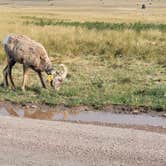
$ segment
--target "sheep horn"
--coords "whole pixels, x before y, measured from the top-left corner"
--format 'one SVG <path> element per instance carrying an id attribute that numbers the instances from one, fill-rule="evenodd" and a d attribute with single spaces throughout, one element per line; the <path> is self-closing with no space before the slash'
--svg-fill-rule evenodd
<path id="1" fill-rule="evenodd" d="M 64 73 L 62 75 L 62 79 L 64 80 L 66 78 L 68 71 L 67 67 L 63 64 L 58 65 L 61 67 L 63 67 L 64 71 Z"/>

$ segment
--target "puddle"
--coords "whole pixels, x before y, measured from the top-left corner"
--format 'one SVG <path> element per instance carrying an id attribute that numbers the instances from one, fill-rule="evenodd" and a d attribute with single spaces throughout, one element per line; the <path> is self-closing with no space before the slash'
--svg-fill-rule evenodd
<path id="1" fill-rule="evenodd" d="M 24 109 L 26 110 L 16 108 L 14 109 L 11 107 L 0 107 L 0 115 L 3 116 L 12 116 L 29 118 L 47 120 L 54 120 L 73 121 L 78 121 L 88 123 L 100 122 L 101 123 L 116 124 L 135 125 L 140 125 L 144 126 L 145 125 L 166 128 L 166 118 L 158 116 L 153 116 L 146 114 L 135 115 L 129 114 L 120 114 L 109 112 L 105 112 L 85 111 L 64 111 L 44 110 L 28 109 Z"/>

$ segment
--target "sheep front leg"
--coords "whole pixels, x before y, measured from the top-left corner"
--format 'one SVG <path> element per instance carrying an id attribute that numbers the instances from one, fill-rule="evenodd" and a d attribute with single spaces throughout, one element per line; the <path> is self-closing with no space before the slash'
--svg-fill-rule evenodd
<path id="1" fill-rule="evenodd" d="M 4 80 L 4 87 L 7 88 L 9 84 L 8 83 L 8 65 L 4 68 L 3 72 Z"/>
<path id="2" fill-rule="evenodd" d="M 16 89 L 15 88 L 14 82 L 12 78 L 12 68 L 15 64 L 17 62 L 13 62 L 9 64 L 9 77 L 12 87 L 12 89 Z"/>
<path id="3" fill-rule="evenodd" d="M 22 91 L 25 91 L 26 82 L 27 80 L 27 76 L 29 68 L 27 66 L 23 65 L 23 78 L 22 87 Z"/>
<path id="4" fill-rule="evenodd" d="M 45 87 L 46 89 L 46 86 L 42 76 L 42 73 L 41 72 L 37 72 L 40 79 L 41 83 L 44 89 Z"/>

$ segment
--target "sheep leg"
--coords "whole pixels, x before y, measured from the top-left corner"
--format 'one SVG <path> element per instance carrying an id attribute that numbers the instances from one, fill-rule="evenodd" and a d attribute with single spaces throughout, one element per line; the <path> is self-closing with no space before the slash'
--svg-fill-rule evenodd
<path id="1" fill-rule="evenodd" d="M 9 70 L 8 68 L 9 72 L 9 77 L 12 87 L 12 89 L 15 89 L 14 80 L 13 82 L 12 73 L 12 68 L 15 64 L 17 62 L 12 62 L 10 63 L 9 64 Z"/>
<path id="2" fill-rule="evenodd" d="M 3 71 L 4 81 L 4 87 L 7 88 L 9 84 L 8 83 L 8 66 L 9 68 L 8 64 L 4 69 Z"/>
<path id="3" fill-rule="evenodd" d="M 27 66 L 23 65 L 23 78 L 22 87 L 22 91 L 25 91 L 26 82 L 27 80 L 27 76 L 29 68 Z"/>
<path id="4" fill-rule="evenodd" d="M 44 89 L 45 87 L 46 89 L 46 86 L 42 76 L 42 73 L 41 72 L 37 72 L 40 79 L 41 83 Z"/>

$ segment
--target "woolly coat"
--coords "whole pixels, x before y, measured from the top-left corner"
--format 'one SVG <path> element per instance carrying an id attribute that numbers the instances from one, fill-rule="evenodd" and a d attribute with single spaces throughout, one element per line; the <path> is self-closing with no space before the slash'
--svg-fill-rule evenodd
<path id="1" fill-rule="evenodd" d="M 44 71 L 48 73 L 52 70 L 52 65 L 47 53 L 44 47 L 39 43 L 35 41 L 24 35 L 10 34 L 11 35 L 7 35 L 3 41 L 3 43 L 4 49 L 8 57 L 8 60 L 11 61 L 18 62 L 22 64 L 35 70 L 36 71 L 40 71 L 40 72 Z"/>

